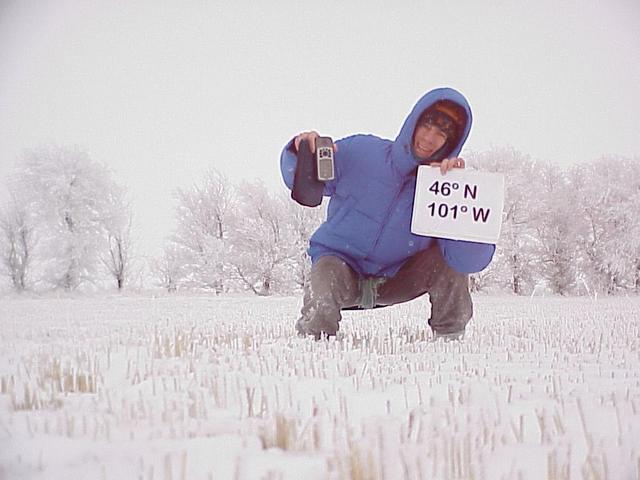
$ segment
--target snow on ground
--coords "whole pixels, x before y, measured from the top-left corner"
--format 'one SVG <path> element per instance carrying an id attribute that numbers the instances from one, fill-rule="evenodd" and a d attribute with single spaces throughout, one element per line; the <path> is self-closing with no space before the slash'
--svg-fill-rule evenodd
<path id="1" fill-rule="evenodd" d="M 464 342 L 433 342 L 427 326 L 428 300 L 365 312 L 346 312 L 339 339 L 319 342 L 295 337 L 293 326 L 300 304 L 297 298 L 215 297 L 18 299 L 0 300 L 0 479 L 258 479 L 612 479 L 640 478 L 640 299 L 476 298 L 476 314 Z"/>

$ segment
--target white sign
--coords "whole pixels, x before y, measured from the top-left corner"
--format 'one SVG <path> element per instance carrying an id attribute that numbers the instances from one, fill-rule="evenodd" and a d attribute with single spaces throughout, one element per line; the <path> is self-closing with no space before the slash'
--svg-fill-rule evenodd
<path id="1" fill-rule="evenodd" d="M 419 166 L 417 176 L 411 230 L 414 234 L 426 236 L 472 241 L 484 243 L 497 243 L 500 234 L 504 197 L 504 178 L 502 174 L 454 169 L 443 175 L 437 167 Z"/>

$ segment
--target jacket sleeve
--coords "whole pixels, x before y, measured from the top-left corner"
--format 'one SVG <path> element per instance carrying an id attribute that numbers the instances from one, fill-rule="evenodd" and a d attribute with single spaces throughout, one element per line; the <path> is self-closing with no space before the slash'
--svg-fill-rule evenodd
<path id="1" fill-rule="evenodd" d="M 348 149 L 351 140 L 347 138 L 335 142 L 339 149 L 334 156 L 335 179 L 325 183 L 323 194 L 325 196 L 331 196 L 335 191 L 336 185 L 341 177 L 347 163 Z M 280 164 L 281 174 L 285 184 L 290 190 L 292 189 L 297 161 L 296 149 L 294 143 L 294 138 L 287 143 L 282 152 L 280 160 Z"/>
<path id="2" fill-rule="evenodd" d="M 461 273 L 476 273 L 481 271 L 488 266 L 492 259 L 496 248 L 494 244 L 481 243 L 446 239 L 437 239 L 438 243 L 444 259 L 451 268 Z"/>

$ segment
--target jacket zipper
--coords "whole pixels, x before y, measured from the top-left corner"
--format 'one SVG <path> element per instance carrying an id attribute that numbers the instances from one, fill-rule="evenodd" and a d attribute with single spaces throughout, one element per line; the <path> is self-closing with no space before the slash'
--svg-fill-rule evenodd
<path id="1" fill-rule="evenodd" d="M 382 222 L 378 232 L 377 232 L 375 240 L 373 245 L 369 253 L 365 256 L 363 260 L 367 262 L 369 261 L 370 253 L 375 251 L 381 237 L 381 235 L 385 228 L 385 226 L 391 215 L 392 210 L 396 204 L 400 196 L 405 189 L 409 181 L 411 181 L 411 177 L 409 180 L 405 181 L 397 192 L 394 198 L 386 212 L 384 217 L 384 221 Z"/>

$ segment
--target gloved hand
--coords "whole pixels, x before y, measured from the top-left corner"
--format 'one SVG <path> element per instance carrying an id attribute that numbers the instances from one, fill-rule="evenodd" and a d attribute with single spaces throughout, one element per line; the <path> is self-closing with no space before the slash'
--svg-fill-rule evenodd
<path id="1" fill-rule="evenodd" d="M 296 167 L 291 195 L 292 199 L 302 205 L 312 207 L 320 205 L 322 201 L 324 187 L 324 183 L 317 179 L 316 163 L 314 156 L 307 138 L 302 138 L 297 146 L 298 151 Z M 317 138 L 317 134 L 313 139 Z"/>
<path id="2" fill-rule="evenodd" d="M 311 153 L 315 153 L 316 149 L 316 140 L 320 135 L 315 131 L 311 131 L 307 132 L 303 132 L 296 136 L 294 140 L 294 144 L 295 146 L 296 152 L 300 152 L 300 145 L 303 140 L 305 140 L 308 142 Z M 338 150 L 338 146 L 334 142 L 333 148 L 335 154 Z"/>

